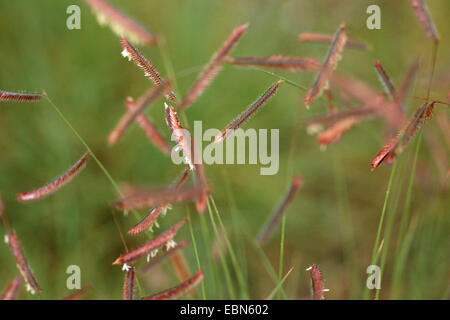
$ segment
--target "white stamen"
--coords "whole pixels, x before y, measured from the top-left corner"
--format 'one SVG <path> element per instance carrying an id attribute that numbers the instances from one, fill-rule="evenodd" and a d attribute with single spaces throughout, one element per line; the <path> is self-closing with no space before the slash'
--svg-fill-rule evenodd
<path id="1" fill-rule="evenodd" d="M 28 283 L 26 283 L 26 291 L 31 293 L 33 296 L 35 293 L 35 291 L 33 287 Z"/>
<path id="2" fill-rule="evenodd" d="M 129 271 L 131 268 L 131 266 L 125 263 L 124 263 L 122 267 L 122 271 Z"/>
<path id="3" fill-rule="evenodd" d="M 167 211 L 172 209 L 172 206 L 169 204 L 165 206 L 162 211 L 162 215 L 165 216 L 167 213 Z"/>
<path id="4" fill-rule="evenodd" d="M 153 258 L 154 257 L 158 254 L 158 249 L 156 249 L 150 252 L 150 256 Z"/>
<path id="5" fill-rule="evenodd" d="M 127 49 L 124 49 L 121 53 L 121 54 L 124 58 L 128 58 L 129 61 L 131 61 L 131 57 L 130 54 Z"/>
<path id="6" fill-rule="evenodd" d="M 171 248 L 175 248 L 176 246 L 176 242 L 172 239 L 166 242 L 166 249 L 167 251 L 171 249 Z"/>

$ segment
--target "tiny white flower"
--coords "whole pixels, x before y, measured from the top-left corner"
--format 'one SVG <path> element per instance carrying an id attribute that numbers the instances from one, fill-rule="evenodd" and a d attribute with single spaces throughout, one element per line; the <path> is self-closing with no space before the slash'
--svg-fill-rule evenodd
<path id="1" fill-rule="evenodd" d="M 150 252 L 150 255 L 153 259 L 158 253 L 158 249 L 156 249 Z"/>
<path id="2" fill-rule="evenodd" d="M 324 289 L 321 291 L 326 292 L 330 292 L 330 289 Z"/>
<path id="3" fill-rule="evenodd" d="M 149 262 L 151 257 L 150 254 L 147 254 L 146 261 Z"/>
<path id="4" fill-rule="evenodd" d="M 166 205 L 163 209 L 162 214 L 164 217 L 167 213 L 167 211 L 172 209 L 172 206 L 170 204 Z"/>
<path id="5" fill-rule="evenodd" d="M 125 263 L 124 263 L 122 267 L 122 271 L 129 271 L 131 268 L 131 266 Z"/>
<path id="6" fill-rule="evenodd" d="M 128 49 L 124 49 L 121 53 L 121 54 L 124 58 L 128 58 L 129 61 L 131 61 L 131 57 L 128 51 L 126 50 Z"/>
<path id="7" fill-rule="evenodd" d="M 31 293 L 33 296 L 35 293 L 35 291 L 33 287 L 28 283 L 26 283 L 26 291 Z"/>
<path id="8" fill-rule="evenodd" d="M 323 126 L 319 124 L 314 124 L 307 126 L 307 134 L 309 135 L 313 135 L 318 133 L 322 131 L 323 130 Z"/>
<path id="9" fill-rule="evenodd" d="M 7 245 L 9 242 L 9 237 L 6 233 L 4 236 L 4 241 Z"/>
<path id="10" fill-rule="evenodd" d="M 307 268 L 306 271 L 310 271 L 312 268 L 312 266 L 311 266 Z"/>
<path id="11" fill-rule="evenodd" d="M 170 250 L 172 248 L 176 247 L 176 242 L 172 239 L 166 242 L 166 250 Z"/>

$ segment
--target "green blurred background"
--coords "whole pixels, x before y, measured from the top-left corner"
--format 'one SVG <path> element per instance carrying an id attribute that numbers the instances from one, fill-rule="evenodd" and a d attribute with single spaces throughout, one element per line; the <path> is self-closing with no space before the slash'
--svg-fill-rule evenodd
<path id="1" fill-rule="evenodd" d="M 307 111 L 301 102 L 305 93 L 284 83 L 275 97 L 245 128 L 280 128 L 280 170 L 276 176 L 260 176 L 259 165 L 227 165 L 206 167 L 206 173 L 252 298 L 265 298 L 275 286 L 257 251 L 249 242 L 284 195 L 294 172 L 303 176 L 304 184 L 287 212 L 284 270 L 295 267 L 284 286 L 287 296 L 292 299 L 308 297 L 311 279 L 305 269 L 313 263 L 320 265 L 330 291 L 325 297 L 335 299 L 362 298 L 369 264 L 390 171 L 386 165 L 370 173 L 368 162 L 383 144 L 384 123 L 379 120 L 364 122 L 345 135 L 339 143 L 321 152 L 315 139 L 300 128 L 296 143 L 297 150 L 293 167 L 289 165 L 292 135 L 299 119 L 324 114 L 327 110 L 320 99 Z M 43 89 L 85 139 L 116 180 L 143 186 L 167 185 L 181 170 L 148 141 L 136 124 L 116 146 L 108 147 L 106 137 L 125 110 L 123 104 L 126 96 L 140 96 L 150 84 L 137 67 L 123 59 L 118 37 L 108 28 L 99 26 L 89 7 L 81 0 L 0 0 L 0 88 L 4 90 L 34 92 Z M 417 21 L 408 1 L 375 1 L 381 8 L 382 30 L 366 29 L 366 8 L 374 1 L 186 0 L 149 1 L 114 1 L 110 2 L 167 40 L 167 62 L 158 47 L 139 47 L 165 78 L 171 63 L 176 75 L 176 94 L 182 98 L 212 54 L 237 25 L 247 22 L 251 25 L 233 54 L 237 56 L 278 54 L 322 58 L 327 52 L 327 45 L 299 43 L 295 37 L 301 32 L 334 33 L 341 22 L 347 23 L 349 37 L 370 44 L 372 51 L 345 50 L 339 70 L 365 81 L 378 91 L 383 91 L 373 67 L 374 61 L 379 58 L 396 84 L 400 82 L 413 58 L 420 57 L 421 68 L 406 110 L 410 115 L 421 103 L 411 97 L 426 95 L 431 45 Z M 1 103 L 0 108 L 0 189 L 11 223 L 18 233 L 27 258 L 43 290 L 41 297 L 31 296 L 22 290 L 19 298 L 59 299 L 71 292 L 66 287 L 66 268 L 73 264 L 81 267 L 82 284 L 90 286 L 85 299 L 121 299 L 124 274 L 110 263 L 124 250 L 111 213 L 110 202 L 117 198 L 114 189 L 93 160 L 89 158 L 87 168 L 68 186 L 56 194 L 39 202 L 24 204 L 15 201 L 15 194 L 40 186 L 62 173 L 82 155 L 84 148 L 47 101 L 34 104 Z M 394 215 L 393 231 L 383 276 L 381 298 L 449 298 L 449 198 L 445 178 L 437 168 L 426 138 L 421 146 L 413 192 L 406 254 L 402 271 L 394 282 L 394 270 L 399 267 L 396 236 L 403 211 L 416 140 L 400 158 L 386 219 Z M 222 128 L 277 79 L 260 71 L 226 66 L 211 86 L 186 113 L 191 127 L 194 120 L 203 120 L 203 128 Z M 206 275 L 205 285 L 208 298 L 229 298 L 219 260 L 211 260 L 211 242 L 205 241 L 200 219 L 192 206 L 176 205 L 160 223 L 163 230 L 186 215 L 186 207 L 190 210 L 201 263 Z M 442 79 L 450 70 L 449 22 L 450 1 L 427 1 L 441 36 L 433 97 L 443 99 L 450 86 Z M 170 264 L 166 262 L 140 278 L 145 293 L 150 294 L 178 283 Z M 0 292 L 18 273 L 8 247 L 0 247 Z M 279 227 L 264 250 L 277 273 L 280 248 L 280 231 Z M 81 6 L 81 30 L 68 30 L 66 9 L 71 3 Z M 189 228 L 185 225 L 176 238 L 191 241 L 184 252 L 192 273 L 197 269 Z M 147 110 L 164 135 L 170 137 L 164 122 L 162 100 Z M 425 127 L 425 134 L 433 131 L 449 160 L 449 149 L 433 118 Z M 313 73 L 282 73 L 290 79 L 307 87 L 313 83 Z M 135 216 L 117 214 L 123 232 L 136 223 Z M 125 239 L 131 248 L 143 243 L 149 235 Z M 203 218 L 212 239 L 213 231 L 207 214 Z M 435 116 L 447 112 L 446 107 L 438 107 Z M 233 275 L 235 289 L 242 294 Z"/>

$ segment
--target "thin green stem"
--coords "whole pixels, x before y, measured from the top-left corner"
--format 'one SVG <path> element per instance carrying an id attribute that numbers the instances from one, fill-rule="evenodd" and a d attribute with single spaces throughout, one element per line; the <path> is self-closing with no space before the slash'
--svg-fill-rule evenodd
<path id="1" fill-rule="evenodd" d="M 264 251 L 255 241 L 250 235 L 246 235 L 247 240 L 255 250 L 258 255 L 262 261 L 269 275 L 272 279 L 276 286 L 279 282 L 278 276 L 274 268 L 270 262 L 270 261 Z M 286 294 L 283 288 L 281 286 L 280 290 L 283 296 L 283 299 L 287 300 L 288 299 Z"/>
<path id="2" fill-rule="evenodd" d="M 209 231 L 204 215 L 200 215 L 201 230 L 203 239 L 203 243 L 205 248 L 207 257 L 209 262 L 209 266 L 211 271 L 213 275 L 214 291 L 218 297 L 218 287 L 217 272 L 216 267 L 213 260 L 212 250 L 210 248 L 212 247 L 212 243 Z"/>
<path id="3" fill-rule="evenodd" d="M 265 73 L 279 79 L 285 80 L 284 81 L 292 86 L 293 86 L 302 90 L 306 91 L 309 89 L 305 87 L 285 77 L 270 71 L 257 67 L 251 67 L 251 69 L 259 71 Z"/>
<path id="4" fill-rule="evenodd" d="M 372 252 L 371 265 L 375 265 L 377 261 L 378 256 L 377 252 L 379 247 L 381 233 L 383 226 L 384 219 L 388 202 L 391 190 L 393 179 L 394 178 L 397 166 L 398 161 L 395 161 L 391 171 L 387 188 L 385 195 L 385 197 L 383 206 L 378 226 L 376 238 Z M 369 289 L 366 289 L 364 295 L 364 299 L 367 299 L 369 295 Z"/>
<path id="5" fill-rule="evenodd" d="M 198 269 L 202 269 L 198 252 L 196 239 L 193 230 L 189 207 L 186 204 L 186 212 L 188 220 L 189 229 L 191 237 L 193 244 L 194 252 L 198 268 Z M 204 280 L 201 284 L 201 288 L 202 296 L 203 300 L 206 300 L 206 296 Z"/>
<path id="6" fill-rule="evenodd" d="M 279 292 L 282 287 L 283 284 L 292 271 L 293 269 L 293 267 L 292 267 L 279 282 L 277 285 L 269 295 L 266 299 L 267 300 L 272 300 L 276 293 Z"/>
<path id="7" fill-rule="evenodd" d="M 120 196 L 124 196 L 123 195 L 118 185 L 106 168 L 104 166 L 93 152 L 92 150 L 87 143 L 81 136 L 78 132 L 72 125 L 60 110 L 53 102 L 49 97 L 47 94 L 46 97 L 49 102 L 60 117 L 72 131 L 77 137 L 87 150 L 100 168 L 108 179 L 116 191 Z"/>
<path id="8" fill-rule="evenodd" d="M 213 207 L 215 211 L 217 219 L 218 219 L 221 230 L 224 236 L 225 241 L 231 260 L 233 267 L 238 278 L 238 282 L 242 291 L 242 293 L 244 297 L 244 299 L 249 299 L 248 290 L 247 286 L 245 282 L 242 274 L 237 262 L 236 256 L 232 246 L 227 235 L 225 228 L 218 210 L 216 204 L 212 195 L 210 195 L 210 199 Z"/>
<path id="9" fill-rule="evenodd" d="M 52 101 L 46 93 L 46 97 L 50 104 L 52 106 L 59 116 L 66 124 L 83 145 L 90 154 L 90 155 L 95 161 L 110 182 L 113 187 L 120 196 L 123 197 L 123 194 L 118 185 L 109 172 L 100 161 L 92 150 L 87 143 L 78 132 L 72 125 L 62 112 Z M 113 218 L 115 222 L 116 227 L 119 233 L 121 240 L 126 251 L 128 251 L 128 247 L 124 238 L 123 233 L 118 222 L 114 212 L 112 212 Z M 136 276 L 136 284 L 137 282 L 139 292 L 143 297 L 143 289 L 140 284 L 140 283 Z M 136 212 L 133 211 L 137 218 L 139 217 Z"/>
<path id="10" fill-rule="evenodd" d="M 281 233 L 280 246 L 279 265 L 278 276 L 278 280 L 281 281 L 283 272 L 284 252 L 285 235 L 286 221 L 286 215 L 283 215 L 281 225 Z M 278 299 L 280 299 L 280 291 L 278 294 Z"/>
<path id="11" fill-rule="evenodd" d="M 222 263 L 228 288 L 231 299 L 234 300 L 236 296 L 235 297 L 235 292 L 232 284 L 230 272 L 224 255 L 218 231 L 213 215 L 211 208 L 210 202 L 208 197 L 207 201 L 207 205 L 209 214 L 215 235 L 216 236 L 217 246 Z"/>

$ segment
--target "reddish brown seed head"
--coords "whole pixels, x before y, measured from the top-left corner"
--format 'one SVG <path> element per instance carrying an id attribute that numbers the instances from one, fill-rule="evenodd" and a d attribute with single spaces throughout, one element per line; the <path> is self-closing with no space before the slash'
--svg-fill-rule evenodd
<path id="1" fill-rule="evenodd" d="M 152 34 L 145 28 L 137 22 L 132 19 L 110 4 L 105 0 L 85 0 L 85 1 L 95 13 L 99 22 L 101 25 L 108 24 L 113 32 L 121 36 L 127 36 L 134 42 L 149 45 L 154 45 L 157 41 L 157 37 Z"/>
<path id="2" fill-rule="evenodd" d="M 136 65 L 144 71 L 144 75 L 150 79 L 156 86 L 160 86 L 166 82 L 159 74 L 154 66 L 129 42 L 126 38 L 122 37 L 121 44 L 124 49 L 122 52 L 122 56 L 126 58 L 130 61 L 132 60 Z M 174 93 L 170 91 L 166 94 L 166 98 L 174 103 L 178 103 Z"/>
<path id="3" fill-rule="evenodd" d="M 167 300 L 178 299 L 188 294 L 193 290 L 203 281 L 204 277 L 202 270 L 198 270 L 194 276 L 177 286 L 154 295 L 147 297 L 142 298 L 142 300 Z"/>
<path id="4" fill-rule="evenodd" d="M 16 277 L 10 284 L 5 291 L 0 300 L 14 300 L 16 297 L 20 289 L 21 283 L 22 285 L 22 280 L 20 277 Z"/>
<path id="5" fill-rule="evenodd" d="M 81 158 L 70 168 L 63 174 L 57 178 L 53 181 L 37 189 L 27 192 L 19 193 L 16 200 L 23 202 L 28 202 L 32 201 L 39 200 L 48 196 L 59 190 L 66 185 L 85 167 L 87 159 L 89 152 L 85 152 Z"/>
<path id="6" fill-rule="evenodd" d="M 42 98 L 46 96 L 47 95 L 43 92 L 39 94 L 23 93 L 11 92 L 0 90 L 0 102 L 6 102 L 10 101 L 15 102 L 37 102 L 41 100 Z"/>
<path id="7" fill-rule="evenodd" d="M 176 234 L 178 230 L 188 219 L 185 218 L 160 235 L 141 246 L 124 254 L 118 258 L 113 262 L 113 265 L 128 264 L 133 262 L 148 254 L 157 249 L 165 245 L 172 240 Z"/>
<path id="8" fill-rule="evenodd" d="M 233 121 L 225 127 L 223 131 L 215 137 L 215 143 L 219 143 L 226 139 L 229 136 L 234 133 L 235 130 L 239 128 L 261 109 L 261 107 L 265 105 L 276 93 L 280 85 L 285 80 L 279 80 L 272 85 L 254 102 Z"/>
<path id="9" fill-rule="evenodd" d="M 180 111 L 192 105 L 210 84 L 222 68 L 222 63 L 224 63 L 228 56 L 231 52 L 247 29 L 248 24 L 243 24 L 234 29 L 231 34 L 216 53 L 213 55 L 208 64 L 204 69 L 185 96 L 179 107 Z"/>
<path id="10" fill-rule="evenodd" d="M 305 97 L 304 102 L 307 109 L 311 103 L 321 92 L 328 82 L 331 74 L 335 68 L 344 48 L 347 38 L 345 27 L 345 24 L 341 24 L 335 35 L 329 51 L 312 87 L 308 91 Z"/>
<path id="11" fill-rule="evenodd" d="M 416 16 L 419 21 L 419 22 L 429 38 L 436 42 L 439 42 L 439 36 L 434 23 L 429 12 L 427 7 L 422 0 L 410 0 L 414 11 Z"/>
<path id="12" fill-rule="evenodd" d="M 123 300 L 134 300 L 135 282 L 136 279 L 135 268 L 134 266 L 130 266 L 129 270 L 126 273 L 124 281 L 123 292 Z"/>
<path id="13" fill-rule="evenodd" d="M 324 292 L 329 291 L 325 289 L 324 290 L 322 274 L 318 266 L 317 265 L 313 265 L 306 270 L 310 272 L 312 284 L 312 298 L 315 300 L 324 300 Z"/>
<path id="14" fill-rule="evenodd" d="M 32 294 L 40 292 L 40 288 L 26 260 L 19 242 L 17 235 L 13 230 L 7 234 L 7 241 L 9 245 L 14 258 L 15 258 L 16 264 L 27 286 L 27 290 Z"/>

